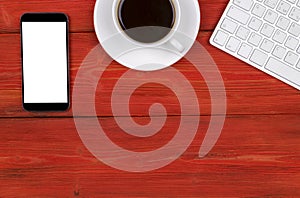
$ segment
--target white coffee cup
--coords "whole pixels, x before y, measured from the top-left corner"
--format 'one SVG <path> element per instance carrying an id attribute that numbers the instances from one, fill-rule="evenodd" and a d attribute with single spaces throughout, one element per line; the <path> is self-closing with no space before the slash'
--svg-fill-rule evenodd
<path id="1" fill-rule="evenodd" d="M 169 49 L 171 50 L 175 50 L 180 53 L 184 52 L 185 48 L 179 41 L 173 38 L 177 30 L 180 23 L 181 15 L 181 11 L 180 6 L 178 0 L 171 0 L 169 1 L 173 4 L 174 10 L 173 17 L 174 15 L 174 23 L 172 27 L 170 29 L 169 33 L 161 39 L 157 41 L 149 43 L 145 43 L 137 41 L 132 38 L 126 34 L 125 30 L 123 30 L 120 24 L 118 16 L 119 8 L 119 7 L 121 0 L 114 0 L 112 8 L 112 17 L 114 24 L 115 27 L 122 36 L 122 37 L 130 42 L 134 45 L 141 47 L 158 47 L 165 44 L 168 44 L 168 46 L 172 46 L 173 49 Z"/>
<path id="2" fill-rule="evenodd" d="M 159 38 L 156 40 L 151 38 L 151 35 L 143 37 L 149 41 L 153 41 L 153 43 L 147 42 L 141 43 L 134 40 L 128 34 L 127 30 L 133 27 L 139 27 L 139 24 L 134 24 L 132 25 L 124 23 L 123 19 L 134 22 L 135 17 L 140 15 L 145 18 L 142 14 L 148 12 L 141 10 L 146 9 L 155 11 L 156 7 L 155 8 L 156 3 L 150 5 L 145 1 L 146 7 L 137 6 L 144 9 L 139 9 L 135 12 L 129 12 L 128 16 L 126 9 L 118 16 L 118 5 L 124 6 L 126 5 L 121 3 L 133 3 L 120 0 L 96 0 L 94 12 L 94 22 L 95 32 L 102 49 L 114 60 L 120 64 L 131 69 L 142 71 L 154 71 L 163 69 L 172 65 L 185 56 L 192 47 L 198 35 L 200 26 L 200 12 L 198 0 L 172 0 L 172 9 L 175 10 L 172 20 L 172 26 L 168 25 L 170 21 L 169 18 L 162 24 L 158 23 L 156 26 L 170 27 L 171 31 L 166 32 L 165 36 L 158 37 L 154 36 L 153 38 Z M 171 17 L 171 11 L 166 9 L 166 12 L 157 12 L 159 20 L 164 19 L 164 16 Z M 146 21 L 145 26 L 152 23 L 156 21 Z M 140 0 L 143 4 L 145 0 Z M 133 10 L 137 8 L 133 5 Z M 121 15 L 121 19 L 117 17 Z M 148 18 L 151 19 L 151 14 Z M 133 38 L 139 38 L 134 36 L 133 36 Z M 129 18 L 124 17 L 129 16 Z"/>

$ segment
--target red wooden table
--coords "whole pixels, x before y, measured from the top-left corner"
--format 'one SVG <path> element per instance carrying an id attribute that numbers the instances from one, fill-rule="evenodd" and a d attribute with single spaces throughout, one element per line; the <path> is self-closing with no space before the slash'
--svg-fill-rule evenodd
<path id="1" fill-rule="evenodd" d="M 182 60 L 173 66 L 183 73 L 191 82 L 195 89 L 201 106 L 201 120 L 199 130 L 192 144 L 180 158 L 166 167 L 146 173 L 132 173 L 113 169 L 95 158 L 86 148 L 77 133 L 72 115 L 72 109 L 64 113 L 29 113 L 22 110 L 21 97 L 21 68 L 19 19 L 23 12 L 65 12 L 70 17 L 70 42 L 71 86 L 73 87 L 78 68 L 89 51 L 98 44 L 93 27 L 93 7 L 96 0 L 25 0 L 0 0 L 0 197 L 109 197 L 114 196 L 123 197 L 127 196 L 134 197 L 246 197 L 300 197 L 300 92 L 224 53 L 209 45 L 208 40 L 228 1 L 229 0 L 200 0 L 202 20 L 201 29 L 197 39 L 209 52 L 216 62 L 223 76 L 227 93 L 228 107 L 224 129 L 216 145 L 206 157 L 198 158 L 198 151 L 209 123 L 211 117 L 221 115 L 211 115 L 208 90 L 204 88 L 205 82 L 187 61 Z M 170 90 L 157 84 L 145 85 L 135 92 L 130 108 L 135 121 L 142 124 L 149 122 L 148 112 L 149 102 L 155 102 L 156 98 L 164 98 L 158 101 L 164 103 L 168 111 L 168 122 L 171 126 L 157 138 L 153 138 L 146 142 L 120 133 L 115 134 L 116 126 L 110 107 L 110 97 L 113 86 L 118 79 L 127 69 L 113 61 L 102 78 L 103 86 L 97 90 L 96 107 L 99 119 L 111 139 L 127 149 L 141 151 L 154 149 L 168 141 L 172 137 L 172 122 L 177 124 L 179 117 L 178 102 Z"/>

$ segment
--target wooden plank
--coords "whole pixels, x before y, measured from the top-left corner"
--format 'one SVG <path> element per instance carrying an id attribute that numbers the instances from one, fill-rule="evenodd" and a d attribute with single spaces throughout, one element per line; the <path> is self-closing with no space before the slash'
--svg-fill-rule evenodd
<path id="1" fill-rule="evenodd" d="M 210 117 L 202 116 L 198 133 L 188 150 L 176 161 L 164 168 L 146 173 L 130 173 L 117 170 L 107 166 L 92 156 L 82 143 L 76 131 L 73 120 L 69 118 L 51 119 L 0 119 L 0 196 L 5 197 L 13 197 L 20 195 L 27 197 L 72 197 L 76 195 L 83 197 L 89 197 L 100 196 L 109 197 L 113 195 L 121 197 L 128 196 L 147 196 L 156 197 L 160 196 L 201 197 L 300 197 L 300 126 L 299 117 L 290 115 L 262 116 L 254 116 L 228 116 L 221 137 L 211 152 L 204 158 L 199 158 L 197 153 L 207 128 Z M 158 148 L 171 139 L 178 122 L 178 117 L 170 117 L 164 129 L 154 138 L 138 140 L 123 133 L 117 127 L 113 118 L 101 118 L 100 122 L 109 137 L 117 144 L 130 150 L 138 151 L 153 150 Z M 138 118 L 137 122 L 145 122 L 149 118 Z"/>
<path id="2" fill-rule="evenodd" d="M 69 16 L 70 20 L 70 28 L 71 32 L 87 32 L 94 31 L 93 20 L 93 15 L 95 0 L 83 0 L 85 1 L 77 0 L 42 0 L 44 1 L 30 0 L 25 1 L 19 0 L 14 0 L 8 1 L 4 0 L 0 0 L 0 33 L 14 33 L 19 32 L 19 23 L 20 17 L 23 13 L 28 12 L 64 12 Z M 200 5 L 202 13 L 201 14 L 201 30 L 211 30 L 214 28 L 222 13 L 228 0 L 219 0 L 215 1 L 205 0 L 199 0 Z"/>
<path id="3" fill-rule="evenodd" d="M 20 31 L 20 18 L 23 13 L 30 12 L 62 12 L 66 13 L 69 17 L 70 23 L 70 31 L 75 32 L 89 31 L 93 31 L 93 12 L 95 0 L 83 0 L 85 1 L 77 0 L 52 0 L 44 1 L 30 0 L 26 1 L 12 0 L 13 1 L 0 0 L 0 33 L 8 33 L 13 32 L 15 33 Z"/>
<path id="4" fill-rule="evenodd" d="M 207 49 L 214 59 L 223 77 L 227 93 L 228 105 L 228 114 L 300 114 L 299 95 L 299 91 L 232 57 L 209 45 L 208 40 L 212 33 L 202 31 L 197 40 Z M 71 111 L 64 113 L 42 114 L 30 114 L 23 111 L 21 103 L 21 69 L 20 42 L 18 34 L 1 34 L 0 39 L 0 117 L 39 116 L 72 116 Z M 148 107 L 156 99 L 161 102 L 168 101 L 166 104 L 169 111 L 169 115 L 178 115 L 178 102 L 171 91 L 162 90 L 162 86 L 155 84 L 151 84 L 141 87 L 135 94 L 134 99 L 134 103 L 131 107 L 133 115 L 139 116 L 148 115 Z M 101 79 L 102 86 L 98 88 L 97 93 L 96 106 L 98 114 L 102 116 L 111 116 L 110 99 L 112 90 L 116 82 L 127 69 L 113 61 Z M 71 35 L 70 50 L 71 74 L 71 84 L 73 88 L 76 75 L 81 63 L 90 50 L 98 44 L 96 37 L 93 33 L 76 33 Z M 211 103 L 207 87 L 202 77 L 189 62 L 183 59 L 173 66 L 184 74 L 194 87 L 198 96 L 201 107 L 202 114 L 210 114 Z"/>
<path id="5" fill-rule="evenodd" d="M 229 0 L 200 0 L 202 18 L 201 31 L 198 40 L 211 53 L 221 72 L 227 90 L 228 114 L 222 134 L 212 151 L 204 158 L 198 158 L 199 148 L 208 127 L 211 111 L 210 95 L 203 79 L 187 60 L 182 60 L 174 66 L 188 78 L 196 91 L 201 108 L 200 127 L 194 140 L 186 152 L 176 161 L 164 168 L 146 173 L 128 173 L 111 168 L 92 156 L 80 140 L 72 118 L 65 118 L 72 116 L 72 110 L 65 113 L 27 113 L 21 109 L 21 70 L 19 30 L 19 16 L 25 12 L 55 11 L 67 13 L 70 17 L 71 37 L 71 83 L 72 87 L 81 62 L 91 49 L 98 44 L 93 27 L 93 9 L 95 0 L 57 0 L 45 1 L 29 0 L 25 1 L 15 0 L 8 1 L 0 0 L 0 152 L 0 197 L 110 197 L 114 196 L 123 197 L 281 197 L 300 197 L 300 125 L 299 118 L 300 114 L 299 95 L 298 91 L 222 52 L 209 45 L 208 40 L 211 32 L 203 32 L 213 30 Z M 125 149 L 141 152 L 157 149 L 170 141 L 176 132 L 180 119 L 177 115 L 181 114 L 178 101 L 171 91 L 157 84 L 147 84 L 135 92 L 131 100 L 130 109 L 134 121 L 140 124 L 149 124 L 148 110 L 151 104 L 158 102 L 164 104 L 168 113 L 167 121 L 162 131 L 150 138 L 136 138 L 122 132 L 117 125 L 112 115 L 110 100 L 114 83 L 128 70 L 115 62 L 113 62 L 103 76 L 96 93 L 95 106 L 100 122 L 110 139 Z M 218 88 L 214 88 L 213 92 L 218 93 Z M 81 105 L 87 105 L 84 101 Z"/>

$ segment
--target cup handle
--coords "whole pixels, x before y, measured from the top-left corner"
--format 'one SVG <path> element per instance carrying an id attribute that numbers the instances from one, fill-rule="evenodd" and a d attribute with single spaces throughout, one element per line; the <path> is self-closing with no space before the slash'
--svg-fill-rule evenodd
<path id="1" fill-rule="evenodd" d="M 178 41 L 174 39 L 171 39 L 169 42 L 173 47 L 181 53 L 185 50 L 185 47 Z"/>

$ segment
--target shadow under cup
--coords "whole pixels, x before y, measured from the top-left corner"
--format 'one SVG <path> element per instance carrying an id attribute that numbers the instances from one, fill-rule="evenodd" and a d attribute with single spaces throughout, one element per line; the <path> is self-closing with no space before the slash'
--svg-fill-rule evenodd
<path id="1" fill-rule="evenodd" d="M 172 0 L 120 0 L 118 6 L 118 21 L 123 31 L 132 39 L 138 42 L 149 44 L 157 42 L 161 40 L 169 34 L 175 24 L 176 16 L 175 8 Z"/>

